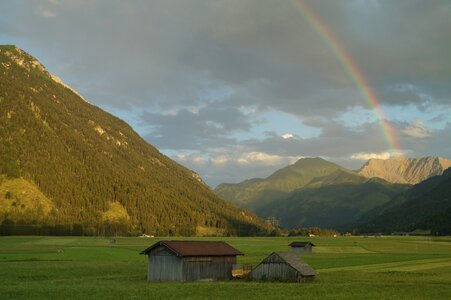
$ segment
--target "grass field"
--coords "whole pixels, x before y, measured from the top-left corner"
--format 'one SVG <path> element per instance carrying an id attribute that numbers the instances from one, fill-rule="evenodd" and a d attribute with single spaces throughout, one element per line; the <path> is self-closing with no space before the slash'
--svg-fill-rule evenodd
<path id="1" fill-rule="evenodd" d="M 116 243 L 111 243 L 109 239 L 97 237 L 0 237 L 0 299 L 215 299 L 392 299 L 451 299 L 451 238 L 407 237 L 371 237 L 309 238 L 315 245 L 314 254 L 301 256 L 320 273 L 314 282 L 301 284 L 287 283 L 235 281 L 183 283 L 147 283 L 146 278 L 147 259 L 138 252 L 160 239 L 140 238 L 116 238 Z M 287 244 L 294 240 L 305 240 L 305 238 L 211 238 L 207 240 L 225 240 L 243 252 L 245 256 L 239 258 L 239 263 L 248 263 L 255 266 L 265 257 L 274 251 L 289 251 Z"/>

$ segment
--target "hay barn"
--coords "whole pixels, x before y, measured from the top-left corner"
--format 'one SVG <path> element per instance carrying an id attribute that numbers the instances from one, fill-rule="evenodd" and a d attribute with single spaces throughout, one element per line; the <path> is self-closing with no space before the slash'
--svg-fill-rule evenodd
<path id="1" fill-rule="evenodd" d="M 315 270 L 306 263 L 295 254 L 287 252 L 274 252 L 263 260 L 251 273 L 251 278 L 254 280 L 275 280 L 284 281 L 303 282 L 313 280 L 317 274 Z"/>
<path id="2" fill-rule="evenodd" d="M 190 241 L 160 241 L 144 250 L 140 254 L 148 255 L 148 281 L 188 281 L 207 280 L 232 279 L 232 270 L 233 266 L 236 262 L 237 255 L 244 255 L 241 252 L 224 242 Z"/>
<path id="3" fill-rule="evenodd" d="M 313 252 L 313 247 L 315 246 L 313 243 L 309 242 L 301 242 L 297 241 L 299 242 L 293 242 L 288 245 L 291 246 L 292 250 L 293 253 L 300 254 L 309 254 Z"/>

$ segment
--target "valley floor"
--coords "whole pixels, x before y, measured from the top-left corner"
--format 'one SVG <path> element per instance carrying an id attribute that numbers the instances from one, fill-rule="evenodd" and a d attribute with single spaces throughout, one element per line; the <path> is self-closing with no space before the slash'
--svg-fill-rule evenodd
<path id="1" fill-rule="evenodd" d="M 236 281 L 181 283 L 148 283 L 146 279 L 147 257 L 137 254 L 160 238 L 114 238 L 115 242 L 108 238 L 94 237 L 0 237 L 0 299 L 217 299 L 421 299 L 451 299 L 451 238 L 447 237 L 371 237 L 309 238 L 315 245 L 314 254 L 300 256 L 320 273 L 314 282 L 301 284 L 287 283 Z M 304 238 L 262 238 L 208 238 L 208 240 L 224 240 L 243 252 L 245 256 L 237 258 L 239 263 L 251 264 L 255 267 L 261 260 L 274 251 L 289 251 L 288 243 L 295 240 L 308 240 Z"/>

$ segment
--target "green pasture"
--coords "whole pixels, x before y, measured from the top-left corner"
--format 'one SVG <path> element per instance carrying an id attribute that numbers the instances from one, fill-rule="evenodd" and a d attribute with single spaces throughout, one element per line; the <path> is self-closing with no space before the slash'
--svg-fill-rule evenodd
<path id="1" fill-rule="evenodd" d="M 309 240 L 316 244 L 314 254 L 300 256 L 320 273 L 314 282 L 300 284 L 292 283 L 233 281 L 182 283 L 147 283 L 146 278 L 147 258 L 137 253 L 161 238 L 115 238 L 114 244 L 110 238 L 92 237 L 0 237 L 0 299 L 235 299 L 422 299 L 451 299 L 451 238 L 419 237 L 380 237 L 296 238 L 278 237 L 270 238 L 260 237 L 238 238 L 204 238 L 210 240 L 225 240 L 246 254 L 239 258 L 239 263 L 256 265 L 273 251 L 289 251 L 287 244 L 294 240 Z"/>

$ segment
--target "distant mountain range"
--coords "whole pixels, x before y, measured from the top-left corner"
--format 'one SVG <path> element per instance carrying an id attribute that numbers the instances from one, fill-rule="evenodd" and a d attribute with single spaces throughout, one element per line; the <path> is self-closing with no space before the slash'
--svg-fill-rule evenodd
<path id="1" fill-rule="evenodd" d="M 432 177 L 414 186 L 407 191 L 398 195 L 391 201 L 364 216 L 355 224 L 348 226 L 358 228 L 363 232 L 391 232 L 395 231 L 402 232 L 410 232 L 417 229 L 430 230 L 432 234 L 437 234 L 442 235 L 447 234 L 451 234 L 451 167 L 441 175 Z"/>
<path id="2" fill-rule="evenodd" d="M 358 172 L 359 174 L 368 178 L 378 177 L 384 179 L 389 182 L 396 183 L 417 184 L 433 176 L 440 175 L 447 169 L 451 167 L 451 160 L 443 158 L 436 157 L 410 158 L 399 157 L 385 160 L 379 159 L 370 159 Z"/>
<path id="3" fill-rule="evenodd" d="M 259 207 L 285 197 L 289 193 L 296 189 L 303 187 L 307 185 L 317 178 L 321 178 L 330 175 L 339 170 L 345 170 L 344 168 L 320 158 L 308 158 L 299 160 L 293 164 L 276 171 L 268 177 L 264 179 L 250 179 L 237 184 L 221 184 L 216 187 L 215 192 L 222 197 L 242 207 L 255 211 Z"/>
<path id="4" fill-rule="evenodd" d="M 412 185 L 408 183 L 419 181 L 442 174 L 451 161 L 441 158 L 426 157 L 415 159 L 397 158 L 384 161 L 378 160 L 370 160 L 357 172 L 349 170 L 320 158 L 303 158 L 294 164 L 281 169 L 264 179 L 255 179 L 247 180 L 237 184 L 221 184 L 214 190 L 217 194 L 264 217 L 274 217 L 280 220 L 281 225 L 288 228 L 295 228 L 311 226 L 338 228 L 349 228 L 350 224 L 362 224 L 366 221 L 381 215 L 389 207 L 399 202 Z"/>
<path id="5" fill-rule="evenodd" d="M 87 102 L 73 90 L 56 77 L 50 74 L 38 60 L 14 46 L 0 46 L 0 229 L 6 234 L 40 233 L 45 234 L 106 234 L 145 233 L 158 235 L 247 234 L 263 233 L 270 229 L 261 219 L 219 198 L 205 185 L 197 174 L 171 160 L 141 138 L 128 124 Z"/>

